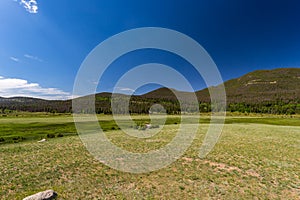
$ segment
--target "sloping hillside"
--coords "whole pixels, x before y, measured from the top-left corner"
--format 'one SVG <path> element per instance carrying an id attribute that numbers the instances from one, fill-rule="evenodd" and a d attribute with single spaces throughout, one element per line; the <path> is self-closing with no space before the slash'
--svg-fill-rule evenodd
<path id="1" fill-rule="evenodd" d="M 283 69 L 266 70 L 262 70 L 251 72 L 241 77 L 224 82 L 226 91 L 228 108 L 229 111 L 252 112 L 272 113 L 287 114 L 300 113 L 300 68 L 281 68 Z M 180 106 L 176 98 L 178 97 L 183 100 L 185 108 L 190 111 L 195 109 L 189 106 L 194 93 L 179 91 L 167 88 L 160 88 L 145 94 L 131 97 L 129 110 L 133 113 L 148 113 L 150 107 L 154 104 L 160 104 L 164 106 L 168 113 L 175 114 L 180 112 Z M 5 98 L 0 98 L 0 113 L 9 110 L 17 110 L 35 112 L 72 112 L 72 100 L 47 100 L 23 97 Z M 99 93 L 95 95 L 96 103 L 96 113 L 111 113 L 110 103 L 112 93 Z M 211 111 L 209 93 L 207 88 L 196 92 L 197 97 L 200 103 L 200 111 Z M 119 94 L 121 103 L 123 98 L 128 98 L 128 96 Z M 211 89 L 218 90 L 221 86 L 216 86 Z M 89 96 L 78 98 L 83 100 Z"/>
<path id="2" fill-rule="evenodd" d="M 276 102 L 281 101 L 285 103 L 296 103 L 300 101 L 300 68 L 279 68 L 281 69 L 267 70 L 260 70 L 249 73 L 239 78 L 230 80 L 224 83 L 226 89 L 227 99 L 228 103 L 245 103 L 254 104 L 268 102 Z M 208 89 L 205 89 L 197 92 L 197 97 L 198 95 L 200 101 L 209 101 Z"/>

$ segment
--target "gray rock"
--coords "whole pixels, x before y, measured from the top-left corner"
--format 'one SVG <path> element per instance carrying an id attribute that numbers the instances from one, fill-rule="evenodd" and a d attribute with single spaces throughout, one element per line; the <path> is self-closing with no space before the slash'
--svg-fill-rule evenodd
<path id="1" fill-rule="evenodd" d="M 55 191 L 51 190 L 45 190 L 47 191 L 40 192 L 36 194 L 29 196 L 23 199 L 24 200 L 52 200 L 56 198 L 57 197 L 57 193 Z"/>

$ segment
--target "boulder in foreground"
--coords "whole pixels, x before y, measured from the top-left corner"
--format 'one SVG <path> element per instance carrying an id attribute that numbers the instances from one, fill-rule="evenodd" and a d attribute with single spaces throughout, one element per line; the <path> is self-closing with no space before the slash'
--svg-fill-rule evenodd
<path id="1" fill-rule="evenodd" d="M 40 192 L 36 194 L 29 196 L 23 199 L 24 200 L 53 200 L 57 197 L 57 193 L 55 191 L 51 190 L 45 190 L 47 191 Z"/>

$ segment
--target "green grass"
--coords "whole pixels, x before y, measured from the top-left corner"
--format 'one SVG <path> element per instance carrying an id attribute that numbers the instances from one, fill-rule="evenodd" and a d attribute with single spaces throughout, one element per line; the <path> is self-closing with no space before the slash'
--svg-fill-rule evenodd
<path id="1" fill-rule="evenodd" d="M 67 137 L 48 139 L 46 143 L 37 143 L 35 139 L 29 137 L 43 137 L 45 133 L 75 132 L 72 116 L 38 116 L 8 117 L 0 119 L 0 137 L 21 136 L 26 138 L 22 143 L 5 143 L 0 145 L 0 199 L 21 199 L 28 195 L 51 188 L 57 191 L 60 199 L 299 199 L 300 191 L 300 129 L 298 117 L 290 118 L 279 116 L 246 116 L 240 117 L 234 116 L 228 117 L 221 138 L 211 153 L 204 159 L 198 158 L 198 153 L 208 127 L 209 117 L 204 115 L 200 128 L 194 141 L 191 146 L 182 157 L 167 167 L 154 172 L 142 174 L 133 174 L 117 171 L 106 166 L 94 159 L 86 150 L 78 136 L 74 135 Z M 162 132 L 148 139 L 134 139 L 124 134 L 119 130 L 111 130 L 116 125 L 111 116 L 104 116 L 99 116 L 100 124 L 107 129 L 106 133 L 113 143 L 127 150 L 134 152 L 145 152 L 165 146 L 174 136 L 177 130 L 179 121 L 178 116 L 170 116 Z M 149 120 L 147 116 L 132 116 L 139 123 L 145 123 Z"/>
<path id="2" fill-rule="evenodd" d="M 31 140 L 39 140 L 48 136 L 52 136 L 57 137 L 59 134 L 64 136 L 77 135 L 72 115 L 57 114 L 33 113 L 21 113 L 23 114 L 13 115 L 6 117 L 0 117 L 0 144 L 7 143 L 16 143 Z M 282 116 L 270 115 L 260 116 L 256 115 L 252 116 L 235 116 L 233 113 L 233 116 L 227 116 L 225 123 L 228 124 L 233 124 L 238 123 L 247 124 L 251 123 L 256 124 L 268 124 L 273 125 L 296 126 L 300 126 L 300 116 Z M 98 115 L 99 123 L 104 131 L 118 130 L 119 128 L 111 115 Z M 137 125 L 149 123 L 151 122 L 148 115 L 133 115 L 132 117 Z M 172 116 L 168 116 L 165 125 L 180 124 L 180 117 L 176 115 Z M 209 115 L 202 115 L 199 122 L 202 124 L 210 123 L 210 119 Z M 184 116 L 189 120 L 185 120 L 185 123 L 194 123 L 193 116 Z M 116 116 L 123 125 L 129 122 L 121 116 Z M 127 128 L 131 128 L 129 124 Z"/>

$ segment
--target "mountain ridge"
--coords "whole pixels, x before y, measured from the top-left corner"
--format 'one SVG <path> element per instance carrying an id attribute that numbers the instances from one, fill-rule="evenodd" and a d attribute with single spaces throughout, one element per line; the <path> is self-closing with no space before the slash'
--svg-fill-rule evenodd
<path id="1" fill-rule="evenodd" d="M 247 107 L 255 105 L 265 106 L 269 104 L 281 104 L 279 105 L 293 104 L 297 105 L 300 104 L 300 68 L 278 68 L 271 70 L 257 70 L 246 74 L 240 77 L 228 80 L 223 83 L 226 91 L 227 103 L 228 107 L 234 104 L 242 104 Z M 200 104 L 209 104 L 210 102 L 209 89 L 219 90 L 222 84 L 194 92 L 187 92 L 163 87 L 140 95 L 134 95 L 130 97 L 134 105 L 132 103 L 132 110 L 135 111 L 137 106 L 142 108 L 137 109 L 137 112 L 147 112 L 153 103 L 161 103 L 170 110 L 175 110 L 178 112 L 178 105 L 177 97 L 190 99 L 195 93 Z M 48 100 L 29 97 L 12 97 L 8 98 L 0 97 L 0 111 L 7 109 L 12 110 L 53 112 L 72 112 L 72 99 L 64 100 Z M 99 113 L 111 113 L 110 100 L 112 93 L 106 92 L 94 94 L 90 94 L 95 96 L 96 111 Z M 121 94 L 118 96 L 128 97 L 128 95 Z M 88 96 L 78 98 L 78 99 L 87 97 L 91 95 L 86 95 Z M 205 110 L 210 110 L 208 106 Z"/>

